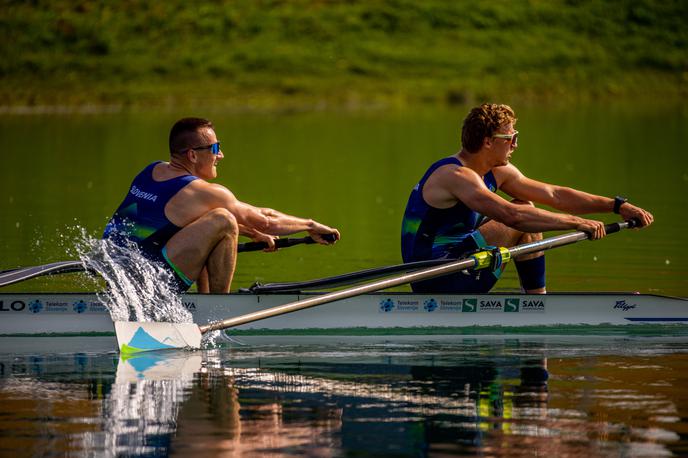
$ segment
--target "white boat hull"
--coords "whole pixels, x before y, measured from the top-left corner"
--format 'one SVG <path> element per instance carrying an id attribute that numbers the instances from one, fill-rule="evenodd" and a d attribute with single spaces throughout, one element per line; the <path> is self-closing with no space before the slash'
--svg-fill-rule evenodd
<path id="1" fill-rule="evenodd" d="M 236 329 L 244 331 L 270 330 L 270 332 L 322 330 L 340 333 L 353 328 L 365 329 L 373 333 L 377 331 L 406 333 L 423 328 L 444 328 L 450 333 L 458 332 L 456 328 L 497 326 L 511 327 L 591 325 L 688 324 L 688 299 L 625 293 L 592 293 L 533 295 L 508 294 L 470 295 L 463 296 L 401 293 L 375 293 L 360 296 L 240 326 Z M 54 333 L 111 333 L 114 329 L 108 311 L 98 300 L 95 294 L 83 293 L 0 293 L 0 335 Z M 186 294 L 182 300 L 197 324 L 234 317 L 302 299 L 308 296 L 289 294 L 251 295 L 247 294 L 212 295 Z"/>

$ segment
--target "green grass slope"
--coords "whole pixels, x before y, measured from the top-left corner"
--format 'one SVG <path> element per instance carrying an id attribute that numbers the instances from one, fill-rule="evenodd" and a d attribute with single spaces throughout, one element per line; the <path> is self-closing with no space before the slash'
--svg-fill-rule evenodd
<path id="1" fill-rule="evenodd" d="M 500 97 L 525 101 L 567 101 L 605 98 L 674 100 L 685 98 L 688 86 L 688 2 L 681 0 L 496 0 L 492 1 L 444 0 L 245 0 L 205 2 L 125 0 L 118 1 L 3 1 L 0 16 L 0 106 L 72 105 L 123 106 L 160 106 L 199 105 L 248 109 L 392 106 L 421 103 L 459 104 Z"/>

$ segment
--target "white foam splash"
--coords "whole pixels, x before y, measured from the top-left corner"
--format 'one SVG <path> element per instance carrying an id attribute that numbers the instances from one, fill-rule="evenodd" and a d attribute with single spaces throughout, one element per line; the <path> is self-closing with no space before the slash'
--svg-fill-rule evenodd
<path id="1" fill-rule="evenodd" d="M 202 347 L 206 349 L 213 349 L 220 348 L 233 345 L 245 345 L 244 343 L 239 341 L 232 337 L 222 330 L 215 330 L 207 333 L 203 335 Z"/>
<path id="2" fill-rule="evenodd" d="M 124 247 L 118 246 L 108 240 L 97 239 L 87 234 L 85 230 L 80 229 L 81 234 L 75 247 L 76 253 L 86 269 L 97 272 L 107 283 L 106 291 L 98 293 L 99 300 L 108 308 L 113 321 L 136 321 L 145 322 L 149 321 L 166 322 L 192 322 L 192 315 L 183 305 L 181 296 L 173 288 L 174 280 L 169 270 L 145 258 L 134 243 Z"/>

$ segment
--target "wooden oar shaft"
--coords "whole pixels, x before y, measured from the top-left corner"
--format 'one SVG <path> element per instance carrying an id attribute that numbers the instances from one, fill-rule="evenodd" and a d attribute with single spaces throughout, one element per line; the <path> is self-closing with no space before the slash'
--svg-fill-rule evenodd
<path id="1" fill-rule="evenodd" d="M 413 282 L 420 281 L 453 273 L 472 268 L 482 269 L 488 267 L 494 254 L 489 251 L 482 251 L 466 259 L 452 262 L 436 267 L 429 268 L 395 277 L 302 300 L 228 319 L 214 322 L 199 327 L 201 333 L 224 329 L 241 325 L 264 319 L 289 313 L 336 301 Z M 501 252 L 505 259 L 574 243 L 589 238 L 588 234 L 584 232 L 574 232 L 534 242 L 520 245 L 507 249 L 502 247 Z M 634 227 L 634 223 L 628 222 L 607 224 L 607 232 L 612 233 L 624 228 Z"/>

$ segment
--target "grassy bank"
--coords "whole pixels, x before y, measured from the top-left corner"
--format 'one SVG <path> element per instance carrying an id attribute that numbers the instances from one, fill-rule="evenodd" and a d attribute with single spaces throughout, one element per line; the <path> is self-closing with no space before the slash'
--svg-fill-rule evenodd
<path id="1" fill-rule="evenodd" d="M 4 2 L 0 20 L 1 57 L 0 62 L 0 105 L 7 107 L 67 106 L 130 107 L 213 106 L 224 109 L 337 108 L 385 107 L 421 103 L 458 104 L 496 98 L 514 101 L 573 101 L 604 98 L 681 100 L 688 94 L 688 2 L 677 0 L 531 0 L 497 1 L 383 0 L 357 1 L 255 0 L 203 3 L 168 0 L 163 2 L 135 1 L 39 1 Z"/>

